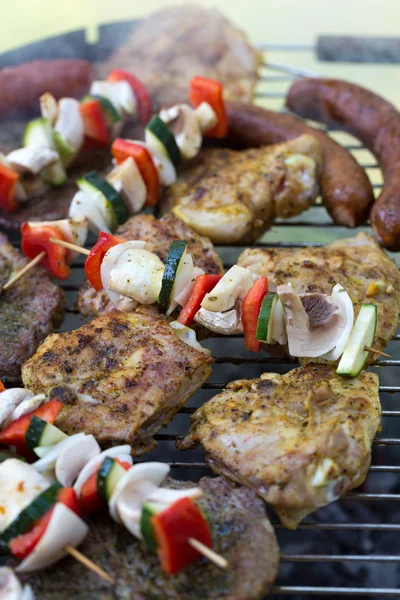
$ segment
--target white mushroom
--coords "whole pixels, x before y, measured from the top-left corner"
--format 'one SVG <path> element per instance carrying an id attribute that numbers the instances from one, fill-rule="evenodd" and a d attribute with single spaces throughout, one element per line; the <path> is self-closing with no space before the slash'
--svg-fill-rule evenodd
<path id="1" fill-rule="evenodd" d="M 200 128 L 202 132 L 206 132 L 214 128 L 215 125 L 217 124 L 218 118 L 215 112 L 211 106 L 206 102 L 201 102 L 199 106 L 194 111 L 199 124 Z"/>
<path id="2" fill-rule="evenodd" d="M 234 308 L 225 312 L 213 312 L 202 308 L 201 307 L 195 316 L 195 321 L 202 325 L 211 331 L 224 335 L 233 335 L 241 332 L 242 330 L 241 319 L 236 308 Z"/>
<path id="3" fill-rule="evenodd" d="M 116 260 L 109 276 L 108 285 L 109 289 L 122 295 L 126 296 L 143 304 L 152 304 L 157 301 L 160 291 L 164 269 L 164 265 L 157 255 L 144 249 L 134 249 L 126 249 Z"/>
<path id="4" fill-rule="evenodd" d="M 290 354 L 295 357 L 308 357 L 313 358 L 321 356 L 334 348 L 341 336 L 346 323 L 343 310 L 332 301 L 331 297 L 324 294 L 314 293 L 297 295 L 289 285 L 282 285 L 277 287 L 277 292 L 282 303 L 284 314 Z"/>
<path id="5" fill-rule="evenodd" d="M 177 144 L 183 157 L 187 159 L 193 158 L 199 152 L 202 141 L 202 136 L 199 124 L 194 111 L 188 104 L 179 104 L 167 109 L 161 110 L 159 116 L 168 126 L 174 135 Z"/>

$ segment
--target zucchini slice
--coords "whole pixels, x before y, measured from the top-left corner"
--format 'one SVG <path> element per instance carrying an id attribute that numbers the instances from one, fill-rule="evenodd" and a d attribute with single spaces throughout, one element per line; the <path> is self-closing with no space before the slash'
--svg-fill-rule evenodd
<path id="1" fill-rule="evenodd" d="M 129 214 L 122 197 L 108 182 L 98 175 L 97 171 L 92 171 L 85 175 L 77 181 L 77 184 L 80 189 L 92 196 L 100 193 L 104 199 L 105 205 L 105 210 L 108 216 L 107 222 L 111 219 L 110 227 L 113 231 L 120 224 L 124 223 L 128 219 Z"/>
<path id="2" fill-rule="evenodd" d="M 160 294 L 158 298 L 158 306 L 160 311 L 165 313 L 167 312 L 171 302 L 171 297 L 174 284 L 181 261 L 186 251 L 187 243 L 185 240 L 176 240 L 172 242 L 167 258 L 162 279 Z"/>
<path id="3" fill-rule="evenodd" d="M 37 496 L 25 509 L 23 509 L 10 525 L 6 528 L 0 536 L 0 551 L 4 550 L 9 552 L 8 543 L 14 538 L 27 532 L 39 518 L 49 510 L 55 503 L 59 492 L 62 487 L 58 482 L 56 482 Z"/>
<path id="4" fill-rule="evenodd" d="M 273 316 L 275 307 L 278 300 L 278 294 L 274 293 L 267 293 L 264 297 L 262 302 L 257 324 L 256 337 L 258 341 L 266 342 L 268 344 L 273 344 L 274 342 L 272 336 L 273 320 Z"/>
<path id="5" fill-rule="evenodd" d="M 25 435 L 25 442 L 28 449 L 33 451 L 35 447 L 42 446 L 50 446 L 56 444 L 64 439 L 66 439 L 68 436 L 55 426 L 36 416 L 33 416 L 31 420 Z"/>
<path id="6" fill-rule="evenodd" d="M 181 157 L 179 148 L 171 131 L 158 115 L 154 115 L 146 127 L 145 132 L 145 140 L 147 145 L 160 152 L 170 159 L 176 170 L 179 166 Z"/>
<path id="7" fill-rule="evenodd" d="M 153 528 L 151 522 L 151 518 L 157 514 L 161 509 L 157 504 L 148 502 L 142 505 L 142 510 L 140 524 L 140 529 L 146 549 L 150 551 L 155 552 L 157 548 Z"/>
<path id="8" fill-rule="evenodd" d="M 369 352 L 365 350 L 365 346 L 372 346 L 376 331 L 377 323 L 377 307 L 373 304 L 363 304 L 361 308 L 343 353 L 336 372 L 340 375 L 351 377 L 357 377 L 366 364 Z"/>
<path id="9" fill-rule="evenodd" d="M 114 458 L 109 456 L 105 458 L 100 467 L 97 474 L 97 490 L 100 497 L 107 503 L 108 503 L 119 481 L 126 471 Z"/>

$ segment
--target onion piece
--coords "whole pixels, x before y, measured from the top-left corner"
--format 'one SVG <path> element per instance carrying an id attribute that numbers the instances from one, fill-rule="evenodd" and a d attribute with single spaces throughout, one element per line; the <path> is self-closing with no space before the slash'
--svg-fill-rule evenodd
<path id="1" fill-rule="evenodd" d="M 110 273 L 108 284 L 109 289 L 121 295 L 132 299 L 142 304 L 152 304 L 156 302 L 159 297 L 165 265 L 157 255 L 145 249 L 132 248 L 126 250 L 119 255 Z"/>
<path id="2" fill-rule="evenodd" d="M 136 240 L 132 240 L 114 246 L 108 250 L 103 259 L 100 270 L 102 285 L 108 297 L 113 304 L 117 305 L 121 295 L 113 291 L 109 287 L 110 273 L 119 257 L 122 253 L 129 249 L 139 248 L 144 248 L 146 244 L 146 241 Z"/>
<path id="3" fill-rule="evenodd" d="M 72 98 L 61 98 L 58 103 L 58 116 L 53 130 L 58 134 L 64 142 L 73 153 L 77 152 L 80 148 L 84 139 L 84 129 L 83 120 L 80 111 L 80 103 L 76 100 Z"/>
<path id="4" fill-rule="evenodd" d="M 154 489 L 160 485 L 170 471 L 170 467 L 167 464 L 158 462 L 148 462 L 144 463 L 137 463 L 122 476 L 114 490 L 109 502 L 109 510 L 112 517 L 117 523 L 121 523 L 121 520 L 118 509 L 118 503 L 123 494 L 129 496 L 129 502 L 132 508 L 143 504 L 144 500 Z"/>
<path id="5" fill-rule="evenodd" d="M 62 503 L 57 503 L 54 507 L 50 521 L 43 535 L 31 553 L 20 564 L 16 569 L 18 572 L 25 573 L 41 569 L 52 565 L 66 555 L 65 547 L 68 545 L 74 547 L 79 546 L 85 538 L 89 530 L 85 522 L 76 515 L 75 513 Z"/>
<path id="6" fill-rule="evenodd" d="M 37 395 L 29 397 L 22 401 L 17 407 L 9 418 L 5 424 L 6 425 L 15 420 L 26 414 L 35 410 L 41 406 L 46 400 L 46 394 L 37 394 Z"/>
<path id="7" fill-rule="evenodd" d="M 156 149 L 151 147 L 144 142 L 139 140 L 128 140 L 135 144 L 139 145 L 146 148 L 151 155 L 154 163 L 157 169 L 160 179 L 161 184 L 165 186 L 169 186 L 176 182 L 177 178 L 177 173 L 173 164 L 167 157 Z"/>
<path id="8" fill-rule="evenodd" d="M 121 455 L 124 461 L 133 463 L 133 459 L 130 455 L 131 449 L 130 445 L 120 445 L 108 449 L 99 454 L 88 461 L 81 471 L 74 485 L 74 489 L 78 497 L 80 497 L 81 489 L 83 485 L 91 475 L 95 472 L 97 468 L 107 456 L 121 459 Z"/>
<path id="9" fill-rule="evenodd" d="M 56 162 L 59 158 L 59 154 L 53 150 L 42 146 L 38 148 L 34 147 L 26 147 L 15 150 L 8 154 L 6 158 L 12 169 L 22 174 L 28 172 L 35 174 L 38 174 L 43 168 Z"/>
<path id="10" fill-rule="evenodd" d="M 57 459 L 60 453 L 64 448 L 76 443 L 81 439 L 85 437 L 85 433 L 81 432 L 60 441 L 58 444 L 56 444 L 47 447 L 48 449 L 40 459 L 31 465 L 36 471 L 41 472 L 48 471 L 54 469 Z M 35 452 L 36 454 L 36 447 Z"/>
<path id="11" fill-rule="evenodd" d="M 186 286 L 190 283 L 193 278 L 193 269 L 194 271 L 193 260 L 191 254 L 185 251 L 183 255 L 179 264 L 175 280 L 173 286 L 171 296 L 171 302 L 169 307 L 167 311 L 167 315 L 170 315 L 175 309 L 178 305 L 176 298 L 182 293 Z"/>
<path id="12" fill-rule="evenodd" d="M 190 346 L 206 354 L 210 354 L 210 350 L 201 346 L 197 339 L 196 332 L 192 329 L 184 325 L 177 321 L 174 321 L 169 323 L 174 330 L 177 336 Z"/>
<path id="13" fill-rule="evenodd" d="M 72 486 L 82 469 L 89 460 L 100 454 L 101 450 L 99 445 L 93 435 L 88 435 L 77 442 L 72 443 L 63 447 L 60 452 L 55 465 L 55 472 L 57 480 L 65 487 Z M 74 437 L 73 435 L 70 439 Z"/>
<path id="14" fill-rule="evenodd" d="M 104 203 L 104 199 L 101 193 L 91 196 L 82 191 L 78 191 L 73 198 L 70 205 L 68 214 L 70 218 L 87 218 L 89 228 L 95 235 L 102 231 L 110 234 L 110 227 L 102 211 L 102 206 Z"/>
<path id="15" fill-rule="evenodd" d="M 175 299 L 178 304 L 182 307 L 187 303 L 192 292 L 195 284 L 196 277 L 205 274 L 204 270 L 198 267 L 194 266 L 191 279 L 188 283 L 179 294 L 177 294 Z"/>
<path id="16" fill-rule="evenodd" d="M 11 568 L 7 567 L 0 567 L 0 600 L 20 600 L 23 592 L 21 584 Z"/>
<path id="17" fill-rule="evenodd" d="M 33 392 L 30 391 L 23 388 L 13 388 L 11 389 L 7 389 L 0 393 L 0 426 L 6 423 L 6 422 L 13 413 L 16 408 L 25 400 L 34 396 Z"/>
<path id="18" fill-rule="evenodd" d="M 330 361 L 336 361 L 342 354 L 349 338 L 354 324 L 354 309 L 352 301 L 349 295 L 340 284 L 336 284 L 332 291 L 332 301 L 342 309 L 345 315 L 346 321 L 345 326 L 334 348 L 328 352 L 320 357 Z"/>

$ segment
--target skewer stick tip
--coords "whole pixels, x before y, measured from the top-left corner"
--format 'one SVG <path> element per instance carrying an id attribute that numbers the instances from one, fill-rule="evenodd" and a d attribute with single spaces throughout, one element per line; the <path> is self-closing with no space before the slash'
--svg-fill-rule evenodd
<path id="1" fill-rule="evenodd" d="M 189 538 L 189 544 L 194 548 L 200 553 L 207 558 L 214 564 L 219 567 L 223 569 L 228 569 L 228 561 L 223 557 L 214 551 L 210 548 L 194 538 Z"/>
<path id="2" fill-rule="evenodd" d="M 15 283 L 38 264 L 45 256 L 47 252 L 43 251 L 40 253 L 28 263 L 22 269 L 9 279 L 9 280 L 3 287 L 0 291 L 5 291 L 11 287 Z"/>
<path id="3" fill-rule="evenodd" d="M 67 545 L 64 550 L 75 559 L 86 567 L 91 570 L 102 578 L 109 583 L 114 584 L 114 580 L 100 567 L 74 547 Z"/>
<path id="4" fill-rule="evenodd" d="M 364 346 L 364 350 L 384 357 L 391 358 L 391 355 L 388 354 L 381 351 L 368 346 Z"/>

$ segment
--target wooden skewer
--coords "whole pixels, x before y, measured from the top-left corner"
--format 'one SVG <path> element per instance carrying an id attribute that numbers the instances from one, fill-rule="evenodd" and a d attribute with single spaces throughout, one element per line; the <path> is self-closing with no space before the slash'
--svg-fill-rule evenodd
<path id="1" fill-rule="evenodd" d="M 8 289 L 28 272 L 33 268 L 45 257 L 46 253 L 47 252 L 43 251 L 33 259 L 23 268 L 17 273 L 3 286 L 2 290 L 6 290 Z"/>
<path id="2" fill-rule="evenodd" d="M 90 254 L 90 250 L 88 250 L 80 246 L 70 243 L 66 241 L 57 239 L 52 237 L 48 238 L 51 242 L 64 247 L 75 252 L 85 255 L 89 255 Z"/>
<path id="3" fill-rule="evenodd" d="M 381 351 L 368 346 L 364 346 L 364 350 L 378 355 L 381 356 L 391 358 L 391 355 L 388 354 Z"/>
<path id="4" fill-rule="evenodd" d="M 228 568 L 228 561 L 223 557 L 215 552 L 207 546 L 202 543 L 194 538 L 189 538 L 189 544 L 199 552 L 209 559 L 212 563 L 221 568 L 224 569 Z"/>
<path id="5" fill-rule="evenodd" d="M 91 560 L 75 548 L 69 545 L 67 545 L 64 550 L 79 562 L 81 563 L 86 567 L 94 572 L 108 582 L 114 584 L 114 580 L 102 569 Z"/>

